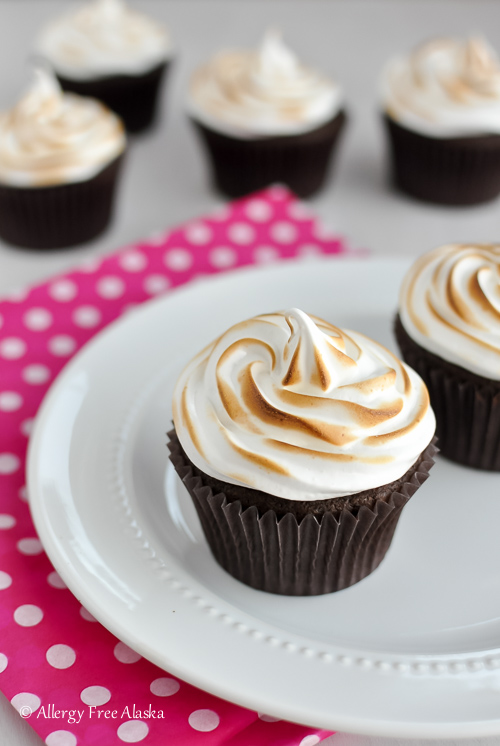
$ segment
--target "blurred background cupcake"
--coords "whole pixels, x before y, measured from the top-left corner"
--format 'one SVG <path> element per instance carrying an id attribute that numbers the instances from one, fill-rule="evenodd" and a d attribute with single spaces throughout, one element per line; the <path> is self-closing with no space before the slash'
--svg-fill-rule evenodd
<path id="1" fill-rule="evenodd" d="M 45 70 L 38 69 L 32 86 L 13 109 L 0 114 L 0 237 L 9 243 L 24 247 L 40 249 L 62 248 L 89 241 L 104 231 L 110 220 L 116 184 L 126 144 L 126 138 L 122 121 L 98 100 L 63 93 L 55 78 Z"/>
<path id="2" fill-rule="evenodd" d="M 427 385 L 437 421 L 438 446 L 443 455 L 459 463 L 481 469 L 500 471 L 500 245 L 452 244 L 440 247 L 421 256 L 407 273 L 400 291 L 399 314 L 396 321 L 396 336 L 404 360 L 418 372 Z"/>
<path id="3" fill-rule="evenodd" d="M 500 193 L 500 64 L 494 51 L 482 37 L 465 40 L 444 38 L 430 41 L 418 47 L 408 56 L 395 58 L 388 63 L 382 75 L 382 102 L 392 161 L 392 175 L 395 185 L 405 192 L 420 199 L 443 204 L 460 205 L 479 203 L 493 199 Z"/>
<path id="4" fill-rule="evenodd" d="M 285 45 L 277 32 L 267 32 L 258 51 L 225 51 L 218 54 L 194 73 L 189 86 L 188 110 L 206 149 L 215 186 L 229 197 L 238 197 L 276 182 L 285 183 L 300 197 L 310 196 L 321 188 L 325 180 L 335 147 L 346 118 L 340 86 L 334 81 L 303 65 Z"/>
<path id="5" fill-rule="evenodd" d="M 135 133 L 147 129 L 153 122 L 156 114 L 161 82 L 165 77 L 171 61 L 172 49 L 169 35 L 163 24 L 129 8 L 120 0 L 95 0 L 51 22 L 42 30 L 36 43 L 37 50 L 51 64 L 63 89 L 85 96 L 90 96 L 100 99 L 122 118 L 128 131 Z"/>

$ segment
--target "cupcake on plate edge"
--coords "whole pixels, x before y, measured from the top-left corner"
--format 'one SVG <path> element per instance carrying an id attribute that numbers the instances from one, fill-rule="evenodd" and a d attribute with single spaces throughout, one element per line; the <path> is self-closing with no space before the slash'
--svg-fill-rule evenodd
<path id="1" fill-rule="evenodd" d="M 383 116 L 389 144 L 393 182 L 402 191 L 421 200 L 448 205 L 469 205 L 493 200 L 500 192 L 500 63 L 495 52 L 483 38 L 456 39 L 438 38 L 420 45 L 411 54 L 391 59 L 383 71 L 381 85 Z"/>
<path id="2" fill-rule="evenodd" d="M 359 333 L 339 329 L 297 309 L 258 316 L 234 325 L 190 361 L 178 380 L 173 397 L 174 430 L 169 433 L 170 459 L 194 502 L 211 551 L 221 566 L 236 578 L 257 589 L 288 595 L 318 595 L 349 587 L 371 573 L 382 560 L 390 544 L 401 510 L 425 479 L 433 463 L 435 422 L 426 387 L 418 375 L 381 345 Z"/>
<path id="3" fill-rule="evenodd" d="M 85 96 L 90 96 L 101 100 L 122 118 L 128 131 L 133 133 L 142 132 L 151 126 L 155 119 L 161 85 L 169 70 L 173 54 L 170 38 L 166 28 L 159 22 L 130 8 L 121 0 L 93 0 L 46 25 L 41 31 L 36 42 L 36 49 L 52 66 L 63 89 Z"/>
<path id="4" fill-rule="evenodd" d="M 432 405 L 436 415 L 439 449 L 444 456 L 460 464 L 485 470 L 500 471 L 500 245 L 466 244 L 450 244 L 438 248 L 421 256 L 407 273 L 400 290 L 399 311 L 395 326 L 396 337 L 404 360 L 419 373 L 428 387 Z"/>
<path id="5" fill-rule="evenodd" d="M 111 218 L 116 186 L 126 146 L 126 137 L 122 121 L 99 101 L 62 92 L 55 78 L 46 70 L 36 69 L 34 82 L 29 90 L 11 110 L 0 113 L 0 237 L 8 243 L 28 248 L 45 249 L 62 248 L 89 241 L 105 230 Z"/>
<path id="6" fill-rule="evenodd" d="M 277 32 L 268 31 L 258 51 L 222 51 L 194 72 L 190 82 L 188 96 L 188 112 L 200 136 L 208 157 L 214 185 L 229 197 L 239 197 L 277 182 L 284 183 L 301 197 L 310 196 L 322 187 L 340 135 L 346 120 L 341 88 L 336 82 L 303 65 L 285 45 Z"/>

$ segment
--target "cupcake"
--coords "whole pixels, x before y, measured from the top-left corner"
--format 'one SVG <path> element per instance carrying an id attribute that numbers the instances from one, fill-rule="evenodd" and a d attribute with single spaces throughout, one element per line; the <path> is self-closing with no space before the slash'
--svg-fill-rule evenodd
<path id="1" fill-rule="evenodd" d="M 38 69 L 31 88 L 11 110 L 0 114 L 0 237 L 7 242 L 24 247 L 39 249 L 62 248 L 89 241 L 105 230 L 110 219 L 117 179 L 126 145 L 126 138 L 121 120 L 99 101 L 62 92 L 56 80 L 46 71 Z"/>
<path id="2" fill-rule="evenodd" d="M 419 258 L 406 275 L 400 293 L 399 313 L 396 320 L 396 336 L 404 360 L 416 370 L 427 384 L 436 417 L 440 452 L 450 459 L 463 465 L 500 472 L 500 245 L 452 244 L 435 249 Z"/>
<path id="3" fill-rule="evenodd" d="M 324 183 L 339 135 L 346 119 L 341 89 L 336 82 L 301 64 L 276 33 L 267 32 L 259 51 L 223 51 L 195 72 L 189 86 L 188 111 L 205 147 L 211 168 L 214 186 L 230 197 L 238 197 L 277 182 L 287 184 L 298 196 L 307 197 L 318 191 Z"/>
<path id="4" fill-rule="evenodd" d="M 426 388 L 419 376 L 381 345 L 359 333 L 339 329 L 298 309 L 258 316 L 231 327 L 190 361 L 178 380 L 173 397 L 174 430 L 169 433 L 172 463 L 192 498 L 209 545 L 217 562 L 237 579 L 259 590 L 288 595 L 317 595 L 343 589 L 361 580 L 378 566 L 389 547 L 401 510 L 425 479 L 433 462 L 435 421 Z"/>
<path id="5" fill-rule="evenodd" d="M 466 41 L 455 39 L 436 39 L 420 46 L 410 56 L 393 59 L 387 66 L 382 77 L 382 101 L 392 163 L 392 175 L 395 185 L 404 192 L 421 200 L 452 205 L 464 205 L 484 202 L 495 198 L 500 192 L 500 63 L 495 53 L 484 39 L 472 38 Z"/>
<path id="6" fill-rule="evenodd" d="M 122 118 L 128 131 L 135 133 L 146 129 L 154 122 L 160 85 L 169 67 L 172 51 L 169 35 L 163 25 L 144 15 L 130 9 L 120 0 L 94 0 L 89 3 L 66 14 L 48 25 L 42 30 L 36 45 L 37 49 L 51 64 L 63 89 L 80 95 L 98 98 Z"/>

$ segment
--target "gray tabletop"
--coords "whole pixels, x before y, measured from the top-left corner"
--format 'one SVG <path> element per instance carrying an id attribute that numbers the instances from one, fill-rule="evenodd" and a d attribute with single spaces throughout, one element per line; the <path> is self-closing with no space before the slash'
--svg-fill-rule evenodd
<path id="1" fill-rule="evenodd" d="M 334 175 L 324 192 L 310 202 L 327 226 L 348 239 L 352 247 L 367 248 L 375 255 L 416 255 L 439 244 L 457 240 L 491 242 L 500 238 L 500 211 L 498 202 L 459 210 L 418 204 L 392 192 L 387 185 L 384 138 L 378 114 L 376 89 L 378 72 L 388 56 L 435 34 L 462 35 L 483 31 L 496 48 L 500 50 L 500 3 L 493 0 L 277 0 L 161 0 L 146 2 L 135 1 L 135 6 L 163 20 L 169 25 L 178 54 L 162 107 L 161 122 L 154 132 L 133 140 L 126 163 L 114 223 L 104 237 L 83 247 L 64 251 L 38 253 L 19 250 L 0 243 L 0 295 L 75 266 L 83 260 L 108 252 L 215 208 L 223 199 L 209 189 L 203 155 L 183 111 L 183 94 L 190 71 L 214 51 L 227 46 L 255 46 L 267 26 L 282 28 L 286 40 L 307 62 L 335 75 L 345 88 L 350 119 Z M 33 37 L 46 19 L 59 14 L 69 2 L 53 0 L 0 1 L 0 94 L 0 110 L 13 104 L 30 77 L 29 59 Z M 0 694 L 0 746 L 34 746 L 42 742 Z M 379 746 L 385 740 L 338 733 L 328 744 L 339 746 Z M 500 744 L 500 737 L 462 742 L 466 744 Z M 397 741 L 408 746 L 416 741 Z"/>

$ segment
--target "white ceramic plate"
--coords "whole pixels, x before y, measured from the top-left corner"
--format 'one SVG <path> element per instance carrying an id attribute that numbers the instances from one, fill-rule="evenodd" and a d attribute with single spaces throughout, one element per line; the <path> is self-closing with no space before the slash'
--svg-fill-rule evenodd
<path id="1" fill-rule="evenodd" d="M 380 567 L 361 583 L 336 594 L 310 598 L 280 597 L 250 589 L 225 573 L 211 557 L 189 498 L 168 461 L 165 434 L 171 420 L 170 399 L 175 380 L 186 360 L 232 323 L 261 312 L 296 306 L 346 327 L 359 330 L 394 348 L 391 331 L 399 284 L 408 262 L 393 260 L 346 260 L 334 258 L 305 263 L 286 263 L 263 269 L 246 269 L 191 285 L 133 311 L 96 337 L 67 367 L 51 390 L 38 417 L 29 452 L 29 494 L 37 530 L 52 561 L 74 594 L 105 626 L 147 658 L 181 678 L 229 700 L 281 718 L 332 729 L 387 736 L 453 737 L 500 734 L 500 475 L 477 472 L 439 460 L 426 483 L 403 512 L 391 549 Z"/>

